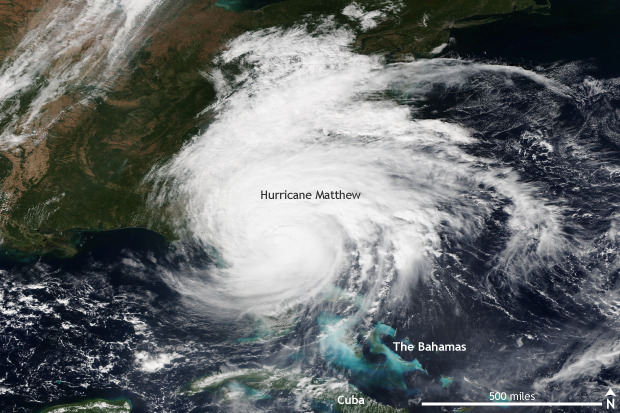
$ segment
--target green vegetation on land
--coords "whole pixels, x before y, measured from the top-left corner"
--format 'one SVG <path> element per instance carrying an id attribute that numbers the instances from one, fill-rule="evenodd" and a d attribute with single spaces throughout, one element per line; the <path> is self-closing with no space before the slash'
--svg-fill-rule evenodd
<path id="1" fill-rule="evenodd" d="M 337 22 L 355 27 L 356 23 L 340 13 L 352 0 L 288 0 L 257 10 L 238 13 L 212 6 L 212 0 L 193 1 L 176 11 L 163 27 L 136 54 L 125 75 L 107 95 L 107 99 L 91 99 L 90 104 L 67 112 L 49 131 L 48 137 L 35 148 L 20 145 L 21 156 L 12 151 L 13 165 L 4 156 L 0 156 L 0 180 L 12 188 L 10 192 L 0 192 L 0 236 L 3 249 L 28 253 L 54 252 L 60 256 L 70 256 L 76 253 L 75 243 L 81 230 L 107 230 L 122 227 L 147 227 L 173 240 L 180 235 L 162 211 L 151 211 L 146 203 L 150 187 L 142 181 L 153 167 L 171 158 L 188 139 L 206 128 L 211 119 L 208 113 L 199 115 L 215 98 L 214 88 L 202 73 L 208 70 L 214 55 L 229 40 L 247 31 L 276 26 L 290 26 L 310 16 L 334 15 Z M 516 10 L 545 11 L 545 6 L 537 6 L 533 0 L 404 0 L 402 10 L 365 32 L 359 31 L 353 46 L 359 53 L 388 55 L 395 60 L 431 56 L 434 48 L 449 41 L 450 28 L 480 24 L 499 19 Z M 70 102 L 81 101 L 90 95 L 88 88 L 75 86 L 62 97 Z M 35 86 L 16 98 L 20 107 L 28 107 L 41 85 Z M 384 8 L 384 1 L 360 0 L 358 4 L 367 11 Z M 20 175 L 8 176 L 16 166 L 23 169 Z M 35 153 L 45 155 L 45 162 L 34 159 Z"/>
<path id="2" fill-rule="evenodd" d="M 181 394 L 190 396 L 205 391 L 218 394 L 224 401 L 231 401 L 241 397 L 254 400 L 270 398 L 269 393 L 273 391 L 288 391 L 310 403 L 321 402 L 332 404 L 338 412 L 345 413 L 406 413 L 407 409 L 399 409 L 379 403 L 360 392 L 354 387 L 345 382 L 334 379 L 320 379 L 308 377 L 302 373 L 287 369 L 245 369 L 235 371 L 220 373 L 199 378 L 187 384 L 180 390 Z M 341 396 L 348 398 L 364 399 L 364 404 L 340 404 L 336 401 Z"/>
<path id="3" fill-rule="evenodd" d="M 47 408 L 41 411 L 41 413 L 129 413 L 131 410 L 131 403 L 125 399 L 112 400 L 96 399 L 70 404 L 65 404 Z"/>

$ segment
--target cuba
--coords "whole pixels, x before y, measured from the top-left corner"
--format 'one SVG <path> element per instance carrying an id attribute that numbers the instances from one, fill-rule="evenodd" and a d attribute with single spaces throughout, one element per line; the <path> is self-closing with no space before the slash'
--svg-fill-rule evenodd
<path id="1" fill-rule="evenodd" d="M 359 399 L 354 396 L 347 398 L 344 396 L 339 396 L 337 400 L 339 404 L 358 404 L 362 405 L 365 404 L 363 398 L 359 398 Z"/>

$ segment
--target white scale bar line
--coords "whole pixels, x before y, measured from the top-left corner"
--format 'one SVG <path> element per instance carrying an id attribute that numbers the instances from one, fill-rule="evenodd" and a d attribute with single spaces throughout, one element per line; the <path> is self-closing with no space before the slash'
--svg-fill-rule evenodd
<path id="1" fill-rule="evenodd" d="M 604 402 L 422 402 L 421 406 L 484 406 L 488 407 L 507 406 L 578 406 L 593 406 L 602 407 Z"/>

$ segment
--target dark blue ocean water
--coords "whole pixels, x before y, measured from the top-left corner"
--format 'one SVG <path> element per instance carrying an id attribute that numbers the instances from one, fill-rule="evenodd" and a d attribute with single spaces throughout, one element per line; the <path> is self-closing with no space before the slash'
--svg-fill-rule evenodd
<path id="1" fill-rule="evenodd" d="M 506 200 L 493 200 L 493 213 L 480 237 L 465 243 L 442 233 L 446 254 L 438 259 L 437 282 L 417 284 L 413 301 L 403 303 L 401 310 L 376 316 L 397 332 L 379 336 L 388 347 L 408 336 L 429 343 L 468 343 L 467 354 L 404 353 L 405 361 L 419 360 L 428 374 L 413 371 L 404 375 L 407 390 L 377 383 L 379 367 L 387 363 L 387 356 L 371 351 L 370 345 L 359 338 L 365 367 L 354 371 L 351 365 L 327 363 L 314 343 L 320 331 L 321 314 L 336 313 L 338 304 L 324 303 L 302 309 L 294 330 L 278 338 L 258 342 L 252 319 L 217 311 L 209 304 L 183 294 L 175 287 L 173 275 L 187 274 L 208 284 L 208 269 L 213 263 L 206 248 L 190 243 L 168 244 L 162 236 L 144 229 L 123 229 L 105 232 L 83 232 L 75 258 L 33 257 L 25 262 L 0 260 L 2 280 L 0 303 L 0 411 L 30 411 L 52 405 L 98 397 L 131 399 L 134 412 L 179 412 L 226 411 L 232 409 L 208 391 L 194 396 L 178 395 L 178 390 L 195 378 L 218 371 L 223 366 L 255 368 L 264 365 L 286 367 L 298 362 L 317 377 L 341 377 L 382 403 L 419 411 L 417 397 L 451 400 L 480 397 L 463 379 L 477 380 L 482 388 L 506 379 L 512 392 L 531 392 L 535 380 L 551 376 L 601 343 L 615 343 L 620 335 L 620 328 L 606 302 L 613 302 L 620 278 L 615 230 L 620 197 L 620 55 L 614 50 L 619 31 L 615 26 L 618 9 L 613 2 L 596 2 L 586 9 L 580 3 L 553 3 L 549 17 L 516 12 L 508 19 L 481 27 L 451 31 L 454 40 L 447 54 L 472 62 L 521 67 L 551 79 L 565 89 L 560 93 L 517 74 L 507 84 L 504 77 L 481 73 L 456 89 L 444 82 L 432 86 L 423 103 L 410 104 L 417 117 L 443 119 L 469 128 L 478 141 L 464 148 L 469 154 L 490 160 L 496 166 L 517 170 L 521 180 L 536 188 L 535 195 L 562 209 L 562 230 L 568 243 L 577 238 L 584 241 L 554 264 L 535 267 L 526 282 L 515 283 L 514 275 L 498 269 L 493 259 L 510 238 Z M 619 364 L 614 359 L 600 368 L 537 393 L 546 399 L 585 400 L 620 381 Z M 281 390 L 251 405 L 255 411 L 295 411 L 295 397 Z M 311 407 L 316 411 L 334 411 L 333 403 L 317 402 Z M 306 353 L 293 357 L 281 348 L 303 346 Z M 444 389 L 438 380 L 443 375 L 456 380 Z M 141 354 L 153 361 L 153 369 L 138 359 Z"/>

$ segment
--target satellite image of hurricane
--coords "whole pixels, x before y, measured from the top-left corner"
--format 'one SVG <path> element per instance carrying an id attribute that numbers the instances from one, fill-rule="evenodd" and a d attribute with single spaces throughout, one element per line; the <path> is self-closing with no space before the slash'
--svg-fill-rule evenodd
<path id="1" fill-rule="evenodd" d="M 620 410 L 620 247 L 620 0 L 0 0 L 0 413 L 90 413 L 315 412 L 323 413 L 592 412 Z"/>

